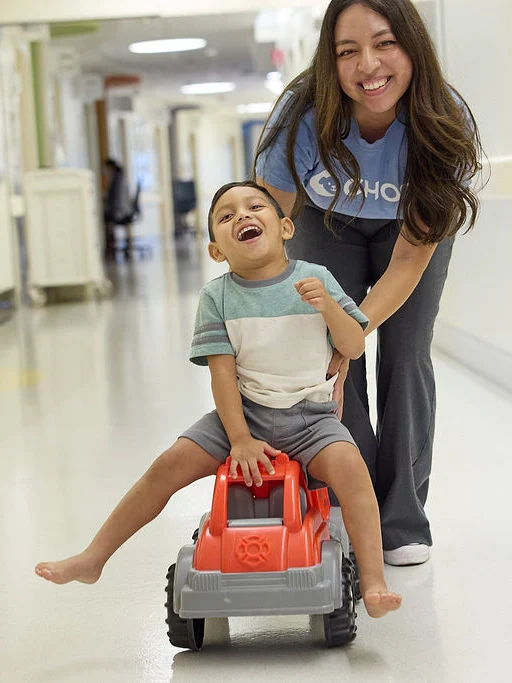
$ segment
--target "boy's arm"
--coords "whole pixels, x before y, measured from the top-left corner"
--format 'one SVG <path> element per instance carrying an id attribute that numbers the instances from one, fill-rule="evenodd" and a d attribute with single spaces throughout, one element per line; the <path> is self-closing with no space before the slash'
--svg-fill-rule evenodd
<path id="1" fill-rule="evenodd" d="M 208 363 L 211 375 L 211 385 L 216 408 L 231 445 L 243 439 L 251 436 L 243 411 L 241 396 L 238 386 L 236 370 L 235 357 L 231 355 L 214 355 L 208 357 Z"/>
<path id="2" fill-rule="evenodd" d="M 350 359 L 357 359 L 364 353 L 365 347 L 365 334 L 359 322 L 352 317 L 342 309 L 340 305 L 329 295 L 329 300 L 326 307 L 322 312 L 323 316 L 331 335 L 335 347 L 343 357 Z"/>
<path id="3" fill-rule="evenodd" d="M 363 354 L 365 347 L 365 335 L 360 323 L 342 309 L 340 305 L 328 293 L 323 283 L 317 277 L 310 277 L 295 283 L 296 290 L 301 296 L 302 300 L 311 305 L 322 314 L 329 330 L 335 347 L 344 358 L 354 359 L 358 358 Z"/>
<path id="4" fill-rule="evenodd" d="M 236 478 L 238 465 L 240 465 L 246 486 L 251 486 L 253 482 L 259 487 L 262 482 L 261 474 L 258 467 L 258 462 L 262 462 L 269 474 L 274 474 L 274 469 L 268 457 L 277 455 L 280 451 L 273 448 L 267 443 L 253 438 L 248 427 L 243 410 L 241 395 L 238 387 L 235 358 L 233 355 L 208 355 L 208 363 L 211 375 L 211 385 L 216 408 L 229 440 L 231 447 L 231 463 L 230 476 Z"/>

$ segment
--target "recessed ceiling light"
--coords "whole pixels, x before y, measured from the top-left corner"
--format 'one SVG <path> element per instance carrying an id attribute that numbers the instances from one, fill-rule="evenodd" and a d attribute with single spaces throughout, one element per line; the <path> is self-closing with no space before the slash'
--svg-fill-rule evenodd
<path id="1" fill-rule="evenodd" d="M 284 85 L 282 79 L 282 74 L 277 71 L 272 72 L 268 72 L 265 83 L 265 87 L 270 90 L 277 95 L 281 94 L 284 88 Z"/>
<path id="2" fill-rule="evenodd" d="M 206 47 L 207 41 L 201 38 L 193 38 L 189 39 L 169 39 L 145 41 L 133 43 L 129 47 L 130 52 L 138 54 L 150 54 L 176 52 L 180 52 L 200 49 Z"/>
<path id="3" fill-rule="evenodd" d="M 237 110 L 238 113 L 249 113 L 253 114 L 258 113 L 269 113 L 271 110 L 273 105 L 269 101 L 264 103 L 254 103 L 238 105 Z"/>
<path id="4" fill-rule="evenodd" d="M 235 83 L 229 82 L 208 82 L 204 83 L 196 83 L 182 86 L 180 89 L 183 94 L 213 94 L 230 92 L 236 89 Z"/>

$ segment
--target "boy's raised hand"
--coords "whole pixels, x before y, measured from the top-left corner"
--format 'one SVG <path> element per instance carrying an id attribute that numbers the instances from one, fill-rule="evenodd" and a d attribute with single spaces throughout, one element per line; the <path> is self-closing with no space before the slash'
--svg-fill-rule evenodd
<path id="1" fill-rule="evenodd" d="M 273 475 L 275 471 L 268 456 L 275 456 L 282 452 L 261 441 L 249 436 L 233 444 L 230 453 L 231 458 L 230 473 L 230 477 L 236 479 L 238 466 L 240 467 L 244 481 L 247 486 L 252 486 L 253 482 L 257 486 L 261 486 L 262 482 L 262 478 L 258 466 L 258 462 L 262 463 L 269 474 Z"/>
<path id="2" fill-rule="evenodd" d="M 303 301 L 313 306 L 317 311 L 323 312 L 332 299 L 326 290 L 324 284 L 317 277 L 309 277 L 294 283 L 296 290 Z"/>

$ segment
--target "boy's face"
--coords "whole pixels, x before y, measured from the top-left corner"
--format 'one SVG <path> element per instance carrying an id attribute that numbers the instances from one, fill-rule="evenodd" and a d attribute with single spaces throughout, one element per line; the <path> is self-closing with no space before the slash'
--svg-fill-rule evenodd
<path id="1" fill-rule="evenodd" d="M 234 187 L 222 195 L 214 207 L 212 215 L 212 225 L 215 241 L 210 243 L 209 248 L 210 257 L 219 262 L 227 260 L 232 270 L 237 271 L 253 264 L 255 265 L 284 256 L 284 241 L 293 237 L 294 227 L 292 221 L 288 218 L 281 219 L 267 197 L 256 189 L 249 187 Z"/>

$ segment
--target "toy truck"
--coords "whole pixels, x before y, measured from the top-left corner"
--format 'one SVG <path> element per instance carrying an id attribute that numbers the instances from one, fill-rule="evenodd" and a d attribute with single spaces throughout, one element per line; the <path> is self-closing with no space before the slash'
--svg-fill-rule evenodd
<path id="1" fill-rule="evenodd" d="M 205 618 L 218 617 L 301 614 L 322 615 L 326 643 L 330 647 L 347 644 L 356 637 L 356 577 L 339 508 L 331 508 L 327 488 L 308 491 L 301 465 L 280 453 L 273 461 L 275 475 L 269 475 L 261 465 L 262 485 L 247 487 L 242 478 L 233 479 L 229 475 L 229 460 L 219 467 L 214 488 L 211 512 L 204 515 L 193 537 L 194 543 L 181 548 L 176 563 L 171 566 L 167 575 L 167 619 L 169 640 L 174 646 L 196 650 L 202 649 Z"/>

